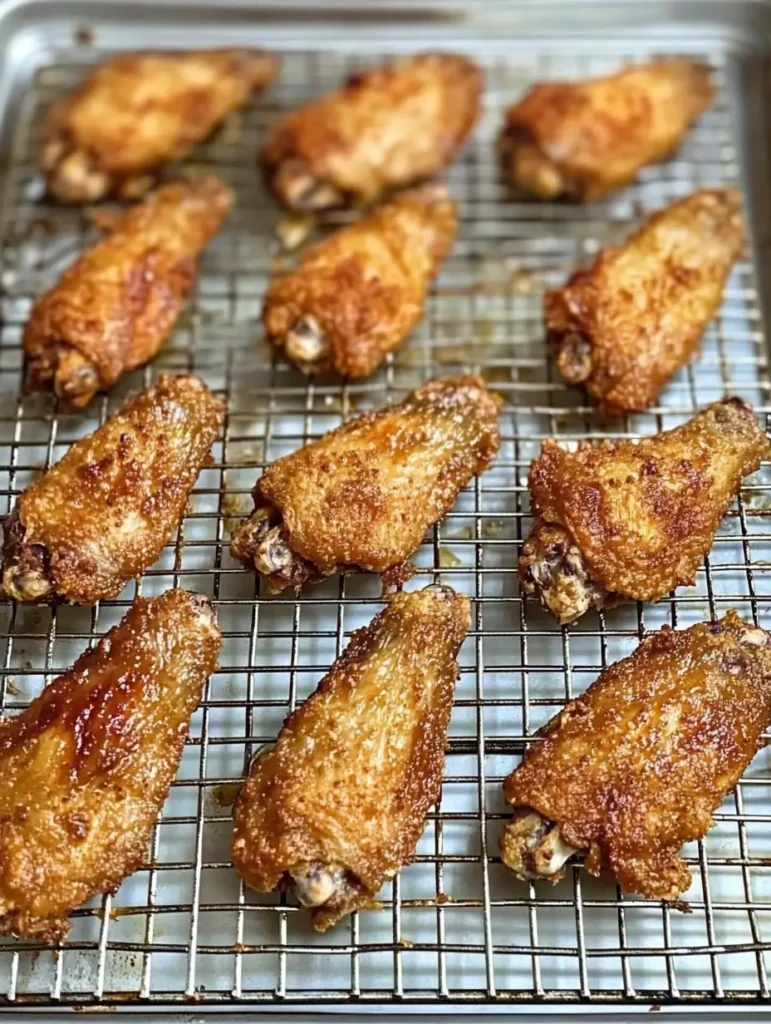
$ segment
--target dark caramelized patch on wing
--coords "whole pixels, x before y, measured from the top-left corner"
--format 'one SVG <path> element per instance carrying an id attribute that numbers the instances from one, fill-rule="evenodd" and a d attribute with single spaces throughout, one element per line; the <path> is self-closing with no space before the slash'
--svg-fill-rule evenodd
<path id="1" fill-rule="evenodd" d="M 150 360 L 168 337 L 196 278 L 195 261 L 202 249 L 221 226 L 232 205 L 232 191 L 216 178 L 208 177 L 163 186 L 149 198 L 112 220 L 110 234 L 86 251 L 34 305 L 22 339 L 27 360 L 27 386 L 32 390 L 50 390 L 76 407 L 85 406 L 98 391 L 111 387 L 122 374 Z"/>
<path id="2" fill-rule="evenodd" d="M 680 632 L 667 628 L 645 639 L 633 655 L 604 670 L 586 693 L 574 700 L 542 730 L 542 741 L 532 746 L 504 785 L 506 800 L 517 808 L 532 808 L 550 822 L 559 823 L 562 839 L 576 849 L 589 850 L 586 866 L 594 874 L 607 865 L 625 890 L 673 901 L 691 885 L 690 872 L 678 852 L 684 843 L 703 837 L 713 823 L 713 815 L 762 744 L 761 735 L 771 721 L 771 636 L 730 612 L 720 623 L 703 623 Z"/>
<path id="3" fill-rule="evenodd" d="M 708 68 L 685 59 L 661 59 L 625 69 L 609 77 L 573 82 L 553 82 L 534 85 L 522 99 L 508 108 L 498 144 L 505 172 L 515 183 L 546 200 L 561 196 L 589 201 L 632 181 L 642 167 L 665 158 L 678 146 L 689 125 L 711 102 L 714 92 Z"/>
<path id="4" fill-rule="evenodd" d="M 490 465 L 499 447 L 498 404 L 479 377 L 469 376 L 434 380 L 413 391 L 401 404 L 363 415 L 274 463 L 258 481 L 254 489 L 255 513 L 234 534 L 231 550 L 234 557 L 265 574 L 273 591 L 341 571 L 357 569 L 380 572 L 405 561 L 421 543 L 426 531 L 451 508 L 463 486 Z"/>
<path id="5" fill-rule="evenodd" d="M 589 271 L 578 271 L 563 288 L 546 293 L 545 316 L 549 340 L 554 344 L 558 369 L 568 383 L 583 385 L 607 412 L 644 410 L 655 401 L 664 385 L 692 356 L 710 319 L 718 309 L 733 262 L 740 257 L 745 242 L 740 193 L 731 189 L 700 190 L 653 215 L 623 246 L 602 251 Z"/>
<path id="6" fill-rule="evenodd" d="M 457 228 L 457 209 L 444 190 L 432 185 L 392 200 L 363 219 L 336 232 L 312 248 L 302 258 L 296 269 L 274 281 L 268 289 L 262 315 L 268 339 L 307 374 L 334 371 L 352 378 L 368 377 L 391 351 L 398 348 L 421 317 L 428 286 L 452 244 Z"/>
<path id="7" fill-rule="evenodd" d="M 247 884 L 267 892 L 283 881 L 296 882 L 301 901 L 313 907 L 313 926 L 322 931 L 367 902 L 413 855 L 430 806 L 440 794 L 446 736 L 458 670 L 456 656 L 469 625 L 468 601 L 448 588 L 433 586 L 416 593 L 399 594 L 369 626 L 354 633 L 349 645 L 310 698 L 287 719 L 275 744 L 258 755 L 235 804 L 234 866 Z"/>
<path id="8" fill-rule="evenodd" d="M 453 54 L 431 53 L 406 58 L 356 76 L 342 88 L 293 110 L 270 125 L 261 160 L 270 186 L 284 203 L 295 209 L 312 210 L 354 202 L 372 202 L 386 189 L 401 187 L 430 176 L 450 162 L 471 131 L 479 115 L 483 82 L 479 68 L 467 58 Z"/>
<path id="9" fill-rule="evenodd" d="M 67 933 L 67 913 L 94 894 L 115 891 L 123 879 L 141 864 L 151 829 L 179 765 L 190 717 L 198 704 L 205 680 L 215 667 L 221 639 L 208 600 L 185 591 L 169 591 L 158 599 L 138 599 L 123 620 L 17 717 L 0 722 L 0 932 L 53 941 Z"/>
<path id="10" fill-rule="evenodd" d="M 52 195 L 62 203 L 92 202 L 111 194 L 126 199 L 138 198 L 152 183 L 154 174 L 162 164 L 180 157 L 194 144 L 207 136 L 232 110 L 246 103 L 252 92 L 267 85 L 279 71 L 276 59 L 260 50 L 224 49 L 183 53 L 140 53 L 119 55 L 94 69 L 72 95 L 52 107 L 44 126 L 40 162 Z"/>
<path id="11" fill-rule="evenodd" d="M 161 376 L 156 386 L 138 395 L 91 435 L 75 443 L 63 458 L 24 491 L 4 526 L 3 585 L 7 594 L 17 600 L 61 600 L 88 605 L 117 594 L 129 580 L 139 575 L 155 561 L 184 512 L 188 497 L 215 441 L 223 414 L 222 405 L 198 378 Z"/>

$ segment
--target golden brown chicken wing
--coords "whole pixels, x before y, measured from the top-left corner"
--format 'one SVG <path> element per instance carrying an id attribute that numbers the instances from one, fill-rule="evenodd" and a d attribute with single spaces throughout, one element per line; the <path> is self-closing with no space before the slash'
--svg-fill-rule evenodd
<path id="1" fill-rule="evenodd" d="M 371 375 L 387 354 L 399 346 L 422 316 L 428 285 L 449 250 L 457 230 L 457 208 L 441 187 L 428 186 L 397 198 L 351 226 L 344 227 L 307 251 L 295 270 L 275 280 L 268 289 L 263 309 L 263 320 L 268 339 L 304 372 L 313 375 L 332 369 L 353 379 Z"/>
<path id="2" fill-rule="evenodd" d="M 222 224 L 233 202 L 230 190 L 216 178 L 208 177 L 164 186 L 146 200 L 117 217 L 108 236 L 86 251 L 35 304 L 24 332 L 24 348 L 28 361 L 27 386 L 32 390 L 51 390 L 77 407 L 85 406 L 99 390 L 111 387 L 122 374 L 150 360 L 170 334 L 186 298 L 195 282 L 195 259 Z"/>
<path id="3" fill-rule="evenodd" d="M 44 125 L 40 162 L 52 195 L 62 203 L 94 202 L 108 195 L 129 199 L 138 197 L 152 185 L 155 173 L 163 163 L 181 158 L 192 145 L 206 137 L 234 109 L 246 103 L 252 91 L 265 87 L 277 74 L 278 62 L 267 53 L 240 48 L 183 53 L 138 53 L 119 56 L 97 67 L 71 96 L 53 106 Z"/>
<path id="4" fill-rule="evenodd" d="M 287 719 L 274 745 L 258 754 L 235 804 L 234 865 L 248 886 L 267 892 L 284 883 L 294 886 L 300 903 L 311 909 L 313 926 L 321 932 L 372 899 L 382 885 L 411 859 L 424 827 L 426 813 L 440 794 L 446 737 L 459 668 L 455 659 L 470 624 L 468 601 L 448 587 L 434 585 L 415 593 L 399 594 L 369 626 L 354 633 L 349 645 L 309 699 Z"/>
<path id="5" fill-rule="evenodd" d="M 576 272 L 563 288 L 546 293 L 545 316 L 549 340 L 554 344 L 558 369 L 568 384 L 582 384 L 607 412 L 643 410 L 654 402 L 668 379 L 686 363 L 698 345 L 706 325 L 718 309 L 733 262 L 741 255 L 744 239 L 740 193 L 731 189 L 700 190 L 653 215 L 622 247 L 603 250 L 589 270 Z"/>
<path id="6" fill-rule="evenodd" d="M 130 579 L 138 576 L 155 561 L 183 514 L 190 493 L 209 454 L 223 416 L 222 405 L 198 378 L 161 376 L 157 385 L 139 394 L 91 435 L 75 443 L 63 458 L 23 492 L 4 525 L 3 586 L 9 596 L 20 601 L 60 600 L 84 605 L 115 596 Z"/>
<path id="7" fill-rule="evenodd" d="M 126 616 L 68 671 L 46 687 L 42 693 L 20 716 L 0 721 L 0 932 L 55 941 L 68 932 L 67 913 L 95 894 L 116 891 L 122 880 L 141 865 L 151 829 L 179 766 L 191 716 L 199 702 L 206 679 L 215 668 L 221 640 L 210 603 L 203 596 L 175 589 L 156 599 L 138 599 Z"/>
<path id="8" fill-rule="evenodd" d="M 692 584 L 700 561 L 710 549 L 715 531 L 745 477 L 759 468 L 762 457 L 771 455 L 771 445 L 759 427 L 752 407 L 741 399 L 731 398 L 713 404 L 682 426 L 638 443 L 623 441 L 581 445 L 576 453 L 567 452 L 550 439 L 532 465 L 529 478 L 534 525 L 520 558 L 520 577 L 525 593 L 533 594 L 563 623 L 575 621 L 591 607 L 602 608 L 622 597 L 654 602 L 678 586 Z"/>
<path id="9" fill-rule="evenodd" d="M 287 206 L 300 211 L 318 210 L 353 203 L 371 203 L 386 190 L 401 187 L 430 176 L 449 163 L 464 142 L 479 116 L 483 83 L 480 69 L 467 58 L 454 54 L 428 53 L 403 59 L 352 77 L 345 86 L 284 115 L 270 127 L 262 153 L 262 163 L 270 187 Z"/>
<path id="10" fill-rule="evenodd" d="M 645 639 L 633 655 L 604 670 L 586 693 L 570 703 L 540 731 L 541 741 L 528 750 L 521 764 L 504 782 L 504 793 L 516 810 L 500 839 L 503 860 L 519 878 L 560 880 L 569 856 L 587 850 L 586 867 L 593 874 L 608 866 L 624 890 L 673 901 L 692 884 L 689 869 L 679 855 L 681 845 L 704 836 L 713 823 L 713 815 L 762 744 L 761 735 L 771 722 L 771 636 L 730 612 L 720 623 L 702 623 L 682 632 L 665 629 Z"/>
<path id="11" fill-rule="evenodd" d="M 643 166 L 666 158 L 678 146 L 686 130 L 711 102 L 714 93 L 708 68 L 685 59 L 661 59 L 628 68 L 608 77 L 576 82 L 554 82 L 537 85 L 507 110 L 505 123 L 498 140 L 504 170 L 514 183 L 547 200 L 561 196 L 579 200 L 591 200 L 632 181 Z"/>
<path id="12" fill-rule="evenodd" d="M 444 517 L 469 479 L 487 469 L 499 448 L 498 405 L 479 377 L 468 376 L 436 379 L 411 392 L 401 404 L 358 417 L 278 461 L 258 480 L 253 491 L 255 510 L 234 534 L 231 547 L 233 557 L 264 575 L 272 592 L 316 581 L 330 574 L 362 570 L 382 573 L 404 562 L 420 544 L 427 529 Z"/>

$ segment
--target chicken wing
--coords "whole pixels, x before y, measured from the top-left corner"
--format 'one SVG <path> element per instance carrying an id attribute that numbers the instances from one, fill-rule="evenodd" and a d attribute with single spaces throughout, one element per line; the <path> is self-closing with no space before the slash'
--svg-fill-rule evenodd
<path id="1" fill-rule="evenodd" d="M 370 902 L 382 885 L 412 858 L 429 808 L 440 794 L 447 730 L 459 668 L 455 659 L 470 624 L 468 601 L 448 587 L 435 585 L 418 592 L 398 595 L 369 626 L 354 633 L 349 645 L 309 699 L 287 719 L 274 745 L 258 754 L 235 803 L 234 865 L 246 884 L 263 892 L 281 884 L 293 885 L 301 904 L 311 909 L 313 927 L 322 932 L 348 914 Z"/>
<path id="2" fill-rule="evenodd" d="M 87 404 L 98 391 L 111 387 L 122 374 L 150 360 L 168 337 L 195 280 L 195 258 L 221 226 L 233 202 L 230 190 L 216 178 L 208 177 L 164 186 L 146 200 L 117 217 L 108 236 L 86 251 L 35 304 L 24 332 L 23 344 L 28 361 L 27 386 L 32 390 L 51 390 L 78 408 Z"/>
<path id="3" fill-rule="evenodd" d="M 678 853 L 682 844 L 703 837 L 713 823 L 713 815 L 762 744 L 761 735 L 771 722 L 771 636 L 730 612 L 721 622 L 699 624 L 681 632 L 667 628 L 645 639 L 633 655 L 604 670 L 586 693 L 571 702 L 540 731 L 541 741 L 528 750 L 522 762 L 504 782 L 505 799 L 516 809 L 500 840 L 505 864 L 521 879 L 546 878 L 556 883 L 564 873 L 564 863 L 577 852 L 587 851 L 586 867 L 593 875 L 608 866 L 624 890 L 673 901 L 692 884 L 689 869 Z"/>
<path id="4" fill-rule="evenodd" d="M 428 285 L 449 250 L 457 230 L 457 208 L 441 187 L 428 186 L 397 198 L 351 226 L 344 227 L 307 251 L 295 270 L 275 280 L 268 290 L 262 313 L 268 339 L 305 373 L 314 374 L 334 370 L 353 379 L 369 376 L 389 353 L 398 347 L 421 318 Z"/>
<path id="5" fill-rule="evenodd" d="M 55 941 L 68 932 L 67 913 L 97 893 L 116 892 L 122 880 L 140 867 L 152 827 L 179 766 L 191 716 L 199 702 L 206 679 L 215 668 L 221 640 L 209 601 L 200 595 L 174 589 L 155 599 L 138 599 L 123 620 L 77 661 L 73 668 L 48 685 L 41 694 L 20 716 L 0 721 L 0 933 Z"/>
<path id="6" fill-rule="evenodd" d="M 546 293 L 545 316 L 549 341 L 554 344 L 558 370 L 569 384 L 582 384 L 606 412 L 642 411 L 654 402 L 668 379 L 686 363 L 698 345 L 706 325 L 718 309 L 733 262 L 742 254 L 744 239 L 740 193 L 731 189 L 700 190 L 653 215 L 622 247 L 603 250 L 589 270 L 576 272 L 563 288 Z"/>
<path id="7" fill-rule="evenodd" d="M 759 468 L 762 458 L 771 455 L 771 445 L 759 427 L 750 404 L 733 397 L 710 405 L 683 426 L 637 443 L 626 441 L 584 444 L 574 453 L 565 451 L 550 439 L 530 468 L 531 505 L 535 521 L 520 558 L 520 578 L 525 592 L 534 595 L 563 623 L 573 622 L 591 607 L 602 608 L 622 597 L 654 602 L 678 586 L 694 584 L 697 566 L 711 547 L 715 531 L 746 476 Z"/>
<path id="8" fill-rule="evenodd" d="M 75 443 L 63 458 L 23 492 L 4 524 L 3 584 L 6 594 L 19 601 L 65 601 L 88 605 L 116 595 L 129 580 L 136 577 L 155 561 L 182 516 L 192 488 L 209 454 L 223 416 L 223 406 L 196 377 L 162 377 L 156 386 L 139 394 L 92 434 Z"/>
<path id="9" fill-rule="evenodd" d="M 278 62 L 267 53 L 240 48 L 183 53 L 137 53 L 118 56 L 96 68 L 72 95 L 53 106 L 44 125 L 40 164 L 52 196 L 64 203 L 93 202 L 110 195 L 126 199 L 136 198 L 150 187 L 161 164 L 180 158 L 190 147 L 207 136 L 231 111 L 247 102 L 252 91 L 265 87 L 277 74 Z"/>
<path id="10" fill-rule="evenodd" d="M 608 77 L 576 82 L 554 82 L 535 85 L 522 100 L 508 108 L 498 143 L 504 170 L 514 183 L 545 199 L 564 197 L 580 200 L 592 200 L 632 181 L 643 166 L 663 159 L 676 149 L 687 129 L 711 102 L 714 92 L 708 68 L 685 59 L 661 59 L 628 68 Z"/>
<path id="11" fill-rule="evenodd" d="M 401 187 L 430 176 L 449 163 L 465 141 L 479 116 L 483 83 L 481 70 L 467 58 L 453 54 L 431 53 L 408 57 L 352 77 L 343 87 L 284 115 L 270 127 L 262 153 L 262 163 L 270 187 L 290 209 L 313 211 L 353 203 L 371 203 L 386 190 Z"/>
<path id="12" fill-rule="evenodd" d="M 258 480 L 253 491 L 255 511 L 235 532 L 230 549 L 233 557 L 264 575 L 272 592 L 316 581 L 331 574 L 362 570 L 382 573 L 403 563 L 419 546 L 427 530 L 444 516 L 468 481 L 488 467 L 499 448 L 498 403 L 477 376 L 436 379 L 411 392 L 401 404 L 360 416 L 276 462 Z"/>

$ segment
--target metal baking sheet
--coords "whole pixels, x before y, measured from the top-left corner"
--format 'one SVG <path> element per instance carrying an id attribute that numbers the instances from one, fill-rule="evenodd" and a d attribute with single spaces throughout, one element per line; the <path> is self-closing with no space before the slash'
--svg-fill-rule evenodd
<path id="1" fill-rule="evenodd" d="M 632 651 L 644 634 L 666 622 L 681 628 L 731 608 L 771 628 L 771 477 L 766 466 L 746 483 L 694 585 L 653 607 L 629 604 L 562 630 L 518 592 L 515 563 L 529 526 L 526 472 L 543 439 L 646 435 L 676 424 L 713 399 L 737 392 L 771 413 L 760 287 L 767 275 L 768 201 L 765 112 L 770 13 L 766 4 L 403 4 L 272 9 L 261 5 L 49 3 L 0 4 L 1 283 L 0 330 L 0 495 L 3 512 L 34 476 L 160 371 L 196 371 L 228 400 L 226 434 L 199 480 L 185 521 L 157 564 L 117 599 L 93 609 L 0 606 L 0 695 L 3 711 L 13 715 L 123 614 L 134 595 L 183 585 L 212 595 L 225 638 L 220 667 L 207 687 L 176 782 L 152 835 L 145 865 L 118 890 L 74 912 L 70 936 L 55 950 L 26 941 L 0 943 L 0 1004 L 9 1009 L 94 1006 L 230 1008 L 402 1008 L 413 1003 L 506 1008 L 514 1014 L 548 1002 L 583 1011 L 592 1003 L 645 1010 L 652 1004 L 746 1004 L 767 1000 L 771 921 L 771 753 L 761 750 L 705 840 L 686 848 L 694 877 L 686 913 L 619 892 L 608 877 L 591 879 L 576 866 L 557 887 L 520 884 L 500 865 L 496 840 L 506 813 L 499 786 L 535 730 L 606 665 Z M 476 369 L 505 397 L 502 452 L 492 470 L 473 483 L 418 551 L 419 587 L 438 575 L 473 599 L 472 630 L 463 649 L 441 802 L 430 815 L 415 861 L 381 893 L 382 910 L 362 912 L 324 935 L 316 935 L 290 898 L 245 892 L 229 864 L 230 802 L 251 752 L 274 737 L 286 713 L 309 694 L 356 628 L 381 608 L 377 578 L 332 579 L 301 594 L 270 598 L 227 555 L 229 531 L 264 465 L 363 409 L 380 406 L 432 375 Z M 185 164 L 215 171 L 238 189 L 238 212 L 206 252 L 191 305 L 158 358 L 83 412 L 71 413 L 44 397 L 22 397 L 20 332 L 32 301 L 95 235 L 85 214 L 46 203 L 34 163 L 38 134 L 47 107 L 74 86 L 87 66 L 116 49 L 205 46 L 250 43 L 283 51 L 281 80 L 192 154 Z M 479 58 L 487 73 L 484 120 L 446 179 L 463 209 L 461 234 L 431 293 L 425 318 L 408 342 L 373 379 L 354 385 L 327 378 L 309 381 L 274 358 L 259 336 L 257 319 L 266 280 L 284 261 L 273 232 L 279 213 L 260 183 L 255 158 L 265 126 L 280 112 L 339 82 L 345 73 L 388 54 L 430 47 L 459 48 Z M 701 356 L 673 380 L 650 412 L 602 424 L 582 397 L 556 379 L 543 341 L 541 295 L 602 246 L 623 238 L 646 213 L 701 185 L 739 182 L 745 189 L 755 245 L 730 279 L 721 313 L 707 331 Z M 536 79 L 593 75 L 655 52 L 692 52 L 712 64 L 720 94 L 671 161 L 645 170 L 636 184 L 598 203 L 576 206 L 518 200 L 500 179 L 492 145 L 503 108 Z"/>

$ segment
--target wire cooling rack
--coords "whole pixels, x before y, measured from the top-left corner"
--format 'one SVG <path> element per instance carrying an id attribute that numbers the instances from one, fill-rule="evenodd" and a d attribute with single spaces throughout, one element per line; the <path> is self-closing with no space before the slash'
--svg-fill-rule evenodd
<path id="1" fill-rule="evenodd" d="M 473 141 L 447 176 L 462 209 L 461 234 L 430 295 L 425 318 L 410 340 L 373 379 L 354 385 L 327 378 L 306 381 L 258 340 L 257 316 L 268 275 L 287 263 L 273 232 L 279 214 L 259 182 L 254 159 L 264 128 L 279 112 L 334 84 L 359 61 L 338 52 L 288 53 L 279 83 L 193 154 L 187 164 L 213 170 L 237 187 L 238 211 L 203 257 L 197 290 L 173 337 L 152 365 L 128 377 L 84 412 L 72 413 L 45 396 L 22 397 L 20 332 L 32 301 L 95 235 L 84 213 L 47 204 L 36 176 L 35 153 L 43 114 L 101 54 L 86 40 L 53 51 L 35 72 L 15 111 L 4 193 L 0 343 L 0 489 L 8 508 L 33 477 L 161 371 L 196 371 L 228 401 L 224 437 L 199 480 L 186 518 L 157 564 L 117 599 L 94 609 L 0 606 L 3 711 L 13 715 L 123 615 L 133 597 L 180 585 L 212 595 L 224 637 L 220 667 L 205 690 L 177 780 L 152 835 L 145 863 L 116 893 L 74 911 L 70 936 L 55 949 L 13 939 L 0 944 L 0 994 L 10 1006 L 192 1001 L 199 1004 L 401 1002 L 655 1001 L 768 998 L 767 958 L 771 945 L 771 764 L 763 749 L 722 807 L 706 840 L 685 848 L 694 876 L 684 913 L 656 902 L 622 895 L 607 875 L 597 881 L 575 866 L 558 886 L 520 884 L 500 864 L 496 840 L 507 812 L 499 788 L 535 730 L 608 664 L 632 652 L 644 634 L 666 622 L 680 628 L 730 609 L 770 627 L 771 574 L 770 489 L 765 469 L 746 482 L 693 586 L 652 607 L 629 604 L 562 629 L 518 593 L 515 565 L 529 526 L 526 474 L 542 440 L 638 436 L 673 426 L 710 401 L 736 392 L 769 411 L 768 376 L 752 266 L 742 262 L 731 277 L 721 315 L 707 331 L 700 359 L 674 378 L 650 412 L 604 423 L 553 372 L 543 340 L 541 294 L 606 244 L 622 239 L 642 215 L 702 185 L 736 182 L 739 171 L 732 141 L 732 108 L 720 52 L 704 55 L 714 66 L 720 95 L 671 162 L 644 170 L 637 185 L 586 207 L 518 200 L 499 179 L 492 142 L 504 107 L 535 79 L 602 73 L 627 57 L 620 51 L 588 58 L 523 55 L 487 61 L 486 113 Z M 500 416 L 504 443 L 493 469 L 471 485 L 417 553 L 419 587 L 439 575 L 473 600 L 472 628 L 463 649 L 441 803 L 431 812 L 414 861 L 381 893 L 382 910 L 359 913 L 322 937 L 285 895 L 246 893 L 229 864 L 232 798 L 252 752 L 274 738 L 286 713 L 310 693 L 355 629 L 381 608 L 376 577 L 330 579 L 298 596 L 272 598 L 228 557 L 229 531 L 249 506 L 248 493 L 264 466 L 361 410 L 393 401 L 428 377 L 476 369 L 507 399 Z"/>

